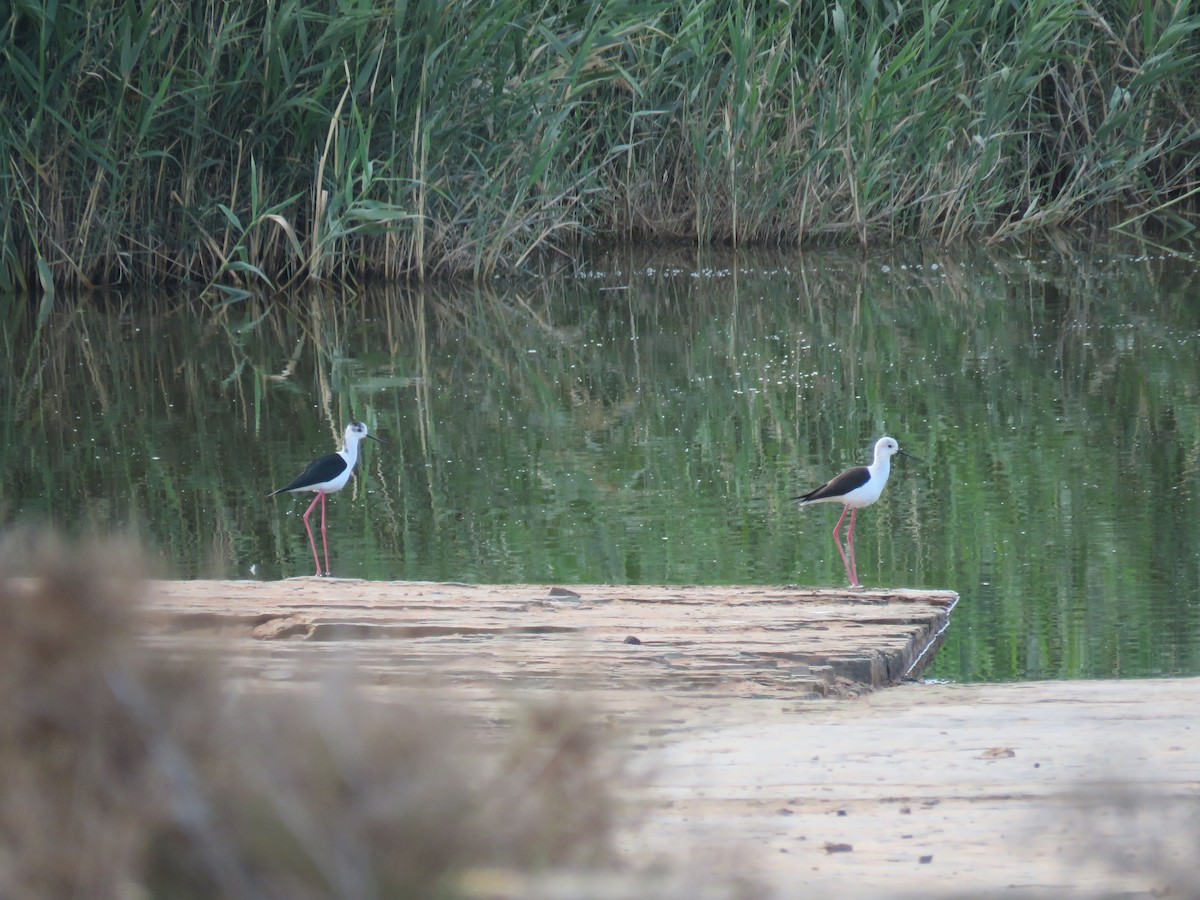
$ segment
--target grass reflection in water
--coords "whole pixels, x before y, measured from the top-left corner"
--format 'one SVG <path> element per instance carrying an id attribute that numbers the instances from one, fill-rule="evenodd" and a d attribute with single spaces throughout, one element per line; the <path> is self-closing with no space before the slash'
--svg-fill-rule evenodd
<path id="1" fill-rule="evenodd" d="M 335 572 L 360 577 L 510 582 L 843 583 L 842 565 L 829 536 L 837 509 L 798 512 L 788 499 L 840 466 L 858 464 L 885 432 L 927 462 L 898 471 L 856 537 L 859 573 L 866 584 L 953 588 L 964 597 L 931 675 L 970 680 L 1200 672 L 1200 611 L 1196 500 L 1200 453 L 1200 326 L 1190 262 L 1104 248 L 1085 255 L 1068 245 L 1029 253 L 1000 251 L 691 255 L 670 251 L 617 251 L 592 255 L 575 273 L 482 289 L 367 292 L 360 296 L 303 295 L 197 312 L 139 297 L 61 301 L 39 329 L 23 302 L 3 307 L 3 521 L 46 519 L 74 530 L 131 530 L 158 552 L 165 574 L 285 576 L 309 571 L 301 501 L 267 504 L 262 498 L 357 418 L 387 441 L 330 509 Z"/>

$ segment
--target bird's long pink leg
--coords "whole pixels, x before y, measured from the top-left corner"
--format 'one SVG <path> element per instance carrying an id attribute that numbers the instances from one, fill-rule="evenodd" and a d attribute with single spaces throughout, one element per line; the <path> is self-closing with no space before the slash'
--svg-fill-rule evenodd
<path id="1" fill-rule="evenodd" d="M 847 540 L 849 551 L 851 582 L 852 587 L 861 587 L 857 576 L 853 536 L 855 521 L 856 520 L 857 508 L 852 511 L 847 536 Z"/>
<path id="2" fill-rule="evenodd" d="M 304 515 L 303 519 L 310 541 L 310 545 L 313 553 L 317 576 L 321 576 L 321 570 L 320 563 L 315 545 L 315 541 L 309 521 L 309 516 L 319 500 L 325 496 L 318 492 Z"/>
<path id="3" fill-rule="evenodd" d="M 328 548 L 326 528 L 326 494 L 321 492 L 321 500 L 322 510 L 321 523 L 325 560 L 326 577 L 331 575 L 328 557 Z"/>
<path id="4" fill-rule="evenodd" d="M 847 512 L 850 510 L 850 506 L 844 506 L 843 511 L 833 531 L 833 537 L 839 553 L 841 557 L 846 570 L 847 577 L 853 581 L 850 564 L 843 549 L 840 538 L 840 531 L 842 524 Z"/>

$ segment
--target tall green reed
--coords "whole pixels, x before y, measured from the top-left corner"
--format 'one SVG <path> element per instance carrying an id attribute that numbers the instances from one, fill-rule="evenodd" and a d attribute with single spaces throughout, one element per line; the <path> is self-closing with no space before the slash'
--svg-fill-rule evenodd
<path id="1" fill-rule="evenodd" d="M 15 126 L 0 136 L 0 290 L 188 279 L 211 287 L 210 295 L 239 301 L 250 287 L 466 275 L 476 279 L 523 269 L 543 250 L 566 251 L 590 234 L 733 243 L 879 242 L 913 235 L 946 243 L 969 236 L 998 239 L 1065 226 L 1106 225 L 1172 239 L 1192 232 L 1197 214 L 1198 17 L 1185 4 L 1035 0 L 1031 3 L 775 3 L 507 0 L 245 4 L 212 1 L 183 5 L 69 2 L 19 5 L 0 24 L 0 114 Z"/>

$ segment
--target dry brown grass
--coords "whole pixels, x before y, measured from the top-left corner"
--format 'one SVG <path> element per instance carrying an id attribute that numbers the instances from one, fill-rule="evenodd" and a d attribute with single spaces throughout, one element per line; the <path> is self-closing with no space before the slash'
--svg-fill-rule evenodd
<path id="1" fill-rule="evenodd" d="M 313 693 L 237 690 L 213 662 L 169 660 L 137 638 L 141 559 L 133 548 L 106 545 L 70 546 L 44 534 L 7 537 L 0 549 L 0 705 L 0 897 L 330 897 L 455 896 L 478 887 L 481 872 L 507 872 L 519 877 L 551 868 L 588 867 L 607 860 L 617 807 L 609 787 L 622 764 L 588 716 L 561 703 L 526 710 L 522 723 L 498 733 L 418 703 L 370 701 L 351 685 L 328 684 Z"/>

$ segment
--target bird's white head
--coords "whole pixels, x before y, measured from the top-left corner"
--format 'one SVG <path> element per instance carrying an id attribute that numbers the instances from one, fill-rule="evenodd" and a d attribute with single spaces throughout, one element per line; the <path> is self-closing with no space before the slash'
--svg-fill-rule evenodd
<path id="1" fill-rule="evenodd" d="M 874 465 L 878 465 L 886 460 L 890 462 L 890 457 L 899 454 L 921 462 L 919 458 L 899 448 L 898 442 L 894 438 L 887 436 L 883 436 L 877 441 L 874 448 Z"/>
<path id="2" fill-rule="evenodd" d="M 370 434 L 367 427 L 364 423 L 357 421 L 352 421 L 347 427 L 345 433 L 345 442 L 347 450 L 357 446 L 360 441 L 368 438 L 377 442 L 383 444 L 384 442 Z"/>

